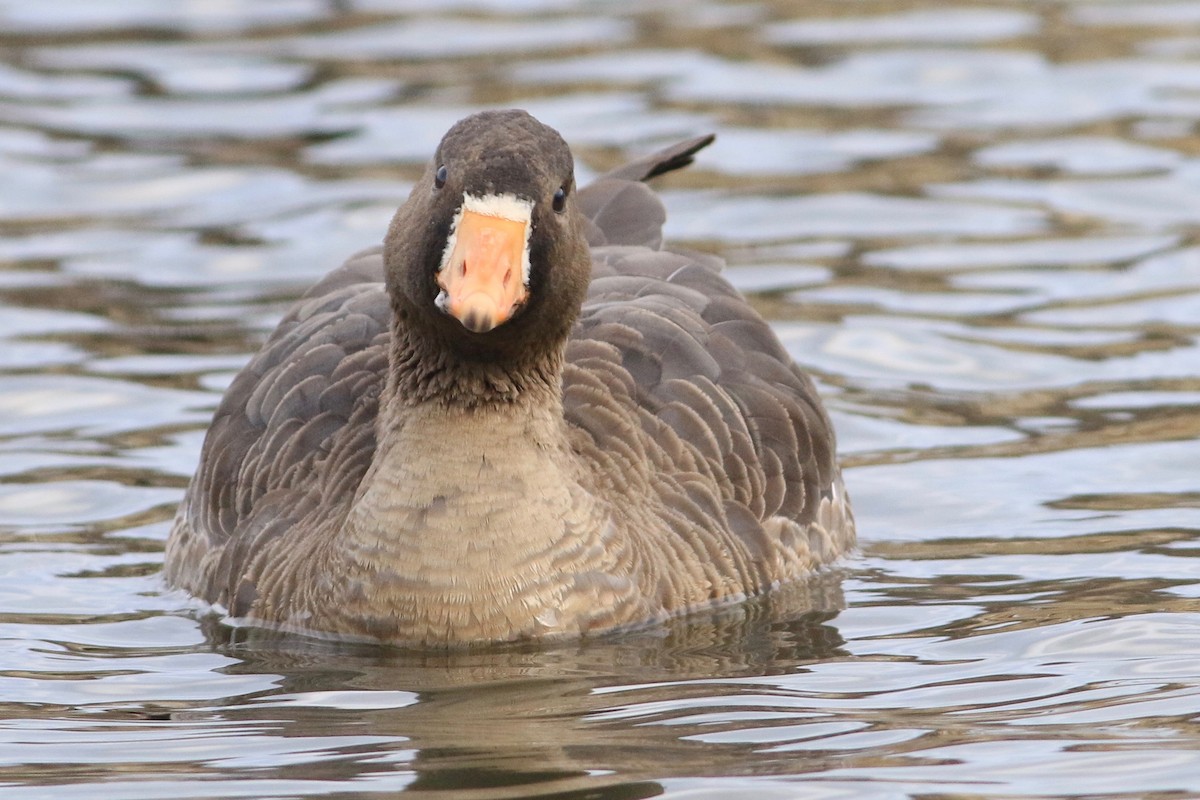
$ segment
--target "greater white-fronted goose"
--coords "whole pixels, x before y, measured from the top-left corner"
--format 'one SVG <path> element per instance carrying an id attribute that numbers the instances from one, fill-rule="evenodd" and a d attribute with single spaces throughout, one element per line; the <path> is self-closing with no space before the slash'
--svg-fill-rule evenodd
<path id="1" fill-rule="evenodd" d="M 662 204 L 642 181 L 687 164 L 712 137 L 685 142 L 613 172 L 575 192 L 572 154 L 558 133 L 519 110 L 469 116 L 451 129 L 387 232 L 383 247 L 358 254 L 307 292 L 230 386 L 217 411 L 167 545 L 165 579 L 243 619 L 276 628 L 429 647 L 588 634 L 647 623 L 758 593 L 811 572 L 854 546 L 854 525 L 835 458 L 835 435 L 811 381 L 793 363 L 769 327 L 721 276 L 711 257 L 661 249 Z"/>

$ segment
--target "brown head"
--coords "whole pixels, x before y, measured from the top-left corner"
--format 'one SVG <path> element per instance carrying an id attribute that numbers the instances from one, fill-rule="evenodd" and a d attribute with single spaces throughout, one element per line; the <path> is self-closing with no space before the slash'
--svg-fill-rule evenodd
<path id="1" fill-rule="evenodd" d="M 573 156 L 559 134 L 521 110 L 483 112 L 466 118 L 450 128 L 405 205 L 397 212 L 385 241 L 387 280 L 397 324 L 398 346 L 407 345 L 417 357 L 437 362 L 437 372 L 498 375 L 543 371 L 535 366 L 549 357 L 556 371 L 561 348 L 577 316 L 590 280 L 590 260 L 582 217 L 574 202 Z"/>

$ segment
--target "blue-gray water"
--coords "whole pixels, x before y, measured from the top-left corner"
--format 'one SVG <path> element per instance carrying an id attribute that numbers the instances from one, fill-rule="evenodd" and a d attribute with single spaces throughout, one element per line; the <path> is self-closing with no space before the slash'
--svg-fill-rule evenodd
<path id="1" fill-rule="evenodd" d="M 1003 2 L 579 0 L 0 0 L 0 798 L 464 798 L 1185 797 L 1200 794 L 1200 77 L 1200 2 Z M 352 251 L 374 243 L 445 127 L 471 109 L 522 105 L 560 129 L 576 149 L 582 178 L 675 139 L 715 130 L 720 138 L 692 170 L 663 182 L 673 241 L 724 255 L 733 281 L 756 296 L 796 359 L 817 375 L 838 426 L 863 549 L 830 575 L 769 600 L 638 636 L 497 654 L 428 656 L 266 638 L 228 629 L 158 581 L 164 540 L 219 393 L 297 293 Z"/>

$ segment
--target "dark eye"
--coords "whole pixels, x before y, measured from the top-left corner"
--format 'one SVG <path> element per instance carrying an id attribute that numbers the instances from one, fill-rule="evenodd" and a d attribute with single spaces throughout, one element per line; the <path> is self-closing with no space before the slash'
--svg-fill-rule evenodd
<path id="1" fill-rule="evenodd" d="M 448 177 L 448 171 L 445 165 L 440 165 L 435 175 L 435 188 L 440 189 L 444 187 Z"/>
<path id="2" fill-rule="evenodd" d="M 566 186 L 561 186 L 556 192 L 553 198 L 552 205 L 554 211 L 561 214 L 565 209 L 566 200 L 568 191 Z"/>

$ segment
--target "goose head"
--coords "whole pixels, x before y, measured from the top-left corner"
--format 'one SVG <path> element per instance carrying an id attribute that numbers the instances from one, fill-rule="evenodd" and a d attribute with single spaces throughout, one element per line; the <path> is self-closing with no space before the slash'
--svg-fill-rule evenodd
<path id="1" fill-rule="evenodd" d="M 465 118 L 447 132 L 406 203 L 396 214 L 384 244 L 388 285 L 397 319 L 418 329 L 459 358 L 496 363 L 520 358 L 564 342 L 577 316 L 590 280 L 590 259 L 583 218 L 575 203 L 573 158 L 562 136 L 523 111 L 488 111 Z"/>

